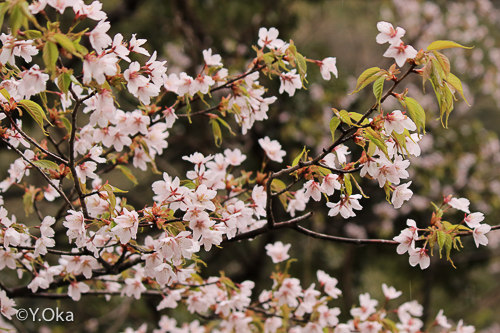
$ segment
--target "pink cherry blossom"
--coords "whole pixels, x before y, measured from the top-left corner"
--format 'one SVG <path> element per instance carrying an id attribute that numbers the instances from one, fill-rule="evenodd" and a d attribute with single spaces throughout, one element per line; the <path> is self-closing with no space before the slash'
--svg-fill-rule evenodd
<path id="1" fill-rule="evenodd" d="M 480 212 L 477 212 L 470 214 L 465 217 L 464 220 L 470 228 L 476 228 L 480 226 L 480 221 L 481 223 L 484 219 L 484 214 Z"/>
<path id="2" fill-rule="evenodd" d="M 395 44 L 391 44 L 387 51 L 382 55 L 385 57 L 394 58 L 396 62 L 399 67 L 403 67 L 407 59 L 414 59 L 418 52 L 410 45 L 406 45 L 402 42 Z"/>
<path id="3" fill-rule="evenodd" d="M 479 226 L 475 228 L 473 232 L 473 237 L 476 245 L 479 249 L 479 245 L 482 245 L 487 246 L 488 244 L 488 239 L 486 236 L 487 233 L 491 231 L 491 226 L 487 224 L 480 224 Z"/>
<path id="4" fill-rule="evenodd" d="M 396 187 L 393 193 L 392 199 L 391 201 L 395 209 L 396 208 L 397 209 L 401 207 L 404 201 L 407 201 L 412 197 L 413 193 L 408 187 L 410 186 L 412 182 L 411 181 L 407 183 L 400 185 Z"/>
<path id="5" fill-rule="evenodd" d="M 378 44 L 383 44 L 388 42 L 391 44 L 399 44 L 401 41 L 401 37 L 404 36 L 406 31 L 402 28 L 398 27 L 394 29 L 393 25 L 389 23 L 384 21 L 377 22 L 377 29 L 381 32 L 377 35 L 376 40 Z"/>
<path id="6" fill-rule="evenodd" d="M 387 134 L 391 135 L 392 131 L 394 131 L 399 134 L 403 134 L 404 130 L 407 129 L 410 131 L 416 130 L 416 126 L 414 122 L 399 110 L 396 110 L 391 113 L 386 115 L 384 126 Z"/>
<path id="7" fill-rule="evenodd" d="M 447 322 L 447 317 L 443 315 L 443 309 L 441 309 L 438 313 L 436 317 L 435 322 L 440 326 L 444 328 L 450 328 L 453 326 Z"/>
<path id="8" fill-rule="evenodd" d="M 259 143 L 261 147 L 265 150 L 266 154 L 270 160 L 275 161 L 281 163 L 283 162 L 283 156 L 285 156 L 287 151 L 281 150 L 281 146 L 277 140 L 273 140 L 271 141 L 269 137 L 265 137 L 258 140 Z"/>
<path id="9" fill-rule="evenodd" d="M 290 258 L 288 254 L 288 250 L 290 249 L 291 245 L 292 244 L 288 244 L 284 245 L 281 241 L 279 241 L 273 244 L 267 244 L 265 248 L 267 252 L 266 254 L 271 257 L 273 263 L 278 263 L 286 260 Z"/>
<path id="10" fill-rule="evenodd" d="M 221 63 L 221 56 L 218 54 L 212 55 L 212 49 L 210 48 L 207 50 L 203 50 L 203 55 L 205 63 L 208 66 L 220 66 L 224 65 Z"/>
<path id="11" fill-rule="evenodd" d="M 321 193 L 324 191 L 320 184 L 314 180 L 308 180 L 304 185 L 305 190 L 306 188 L 305 194 L 304 194 L 307 199 L 311 197 L 316 201 L 320 201 L 321 199 Z"/>
<path id="12" fill-rule="evenodd" d="M 387 300 L 395 299 L 402 295 L 402 293 L 401 291 L 397 291 L 393 286 L 389 287 L 384 283 L 382 286 L 383 292 Z"/>
<path id="13" fill-rule="evenodd" d="M 289 95 L 289 96 L 293 96 L 295 92 L 296 89 L 301 89 L 302 87 L 302 83 L 299 74 L 296 74 L 296 69 L 294 69 L 289 72 L 284 74 L 280 74 L 280 80 L 281 84 L 280 86 L 279 93 L 282 94 L 286 91 Z"/>
<path id="14" fill-rule="evenodd" d="M 259 31 L 258 36 L 259 34 L 259 39 L 257 44 L 261 47 L 267 46 L 268 48 L 273 49 L 282 45 L 283 41 L 277 38 L 279 34 L 279 31 L 275 28 L 273 27 L 268 30 L 267 29 L 262 27 Z"/>
<path id="15" fill-rule="evenodd" d="M 326 206 L 327 205 L 330 209 L 328 213 L 329 216 L 335 216 L 340 213 L 343 218 L 347 218 L 356 216 L 353 210 L 361 210 L 362 206 L 360 205 L 358 200 L 362 197 L 360 194 L 353 194 L 346 198 L 344 195 L 341 195 L 341 200 L 337 203 L 327 202 Z"/>
<path id="16" fill-rule="evenodd" d="M 88 285 L 83 282 L 73 282 L 69 285 L 68 290 L 68 296 L 70 296 L 73 300 L 74 301 L 79 301 L 81 297 L 81 293 L 85 293 L 89 291 L 91 289 Z"/>
<path id="17" fill-rule="evenodd" d="M 336 77 L 338 77 L 338 73 L 336 65 L 336 58 L 334 57 L 328 57 L 319 62 L 321 75 L 322 75 L 323 79 L 328 80 L 332 79 L 331 78 L 331 74 L 329 73 L 333 73 Z"/>
<path id="18" fill-rule="evenodd" d="M 0 290 L 0 310 L 1 314 L 10 320 L 14 314 L 15 315 L 17 312 L 17 310 L 13 308 L 16 304 L 14 300 L 8 298 L 6 293 L 4 290 Z"/>
<path id="19" fill-rule="evenodd" d="M 416 248 L 414 249 L 410 247 L 408 251 L 409 251 L 410 257 L 409 262 L 410 260 L 410 265 L 413 266 L 420 265 L 421 270 L 428 268 L 430 264 L 430 258 L 428 254 L 428 250 L 424 248 Z"/>
<path id="20" fill-rule="evenodd" d="M 452 198 L 448 203 L 450 206 L 454 208 L 462 211 L 468 214 L 470 214 L 469 208 L 470 202 L 468 199 L 464 198 Z"/>
<path id="21" fill-rule="evenodd" d="M 90 33 L 90 37 L 89 37 L 92 47 L 96 50 L 97 54 L 101 54 L 104 48 L 112 44 L 112 39 L 107 33 L 111 26 L 109 22 L 104 21 L 100 21 L 96 26 Z"/>
<path id="22" fill-rule="evenodd" d="M 377 300 L 372 300 L 370 297 L 369 293 L 367 293 L 359 295 L 360 307 L 358 308 L 354 308 L 350 310 L 350 314 L 355 317 L 359 317 L 360 321 L 365 321 L 368 317 L 376 311 L 375 306 L 377 306 L 378 302 Z"/>

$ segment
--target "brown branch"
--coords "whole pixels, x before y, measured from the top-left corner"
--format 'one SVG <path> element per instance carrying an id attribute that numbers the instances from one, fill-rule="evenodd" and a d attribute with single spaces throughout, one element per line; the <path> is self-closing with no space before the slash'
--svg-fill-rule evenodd
<path id="1" fill-rule="evenodd" d="M 72 252 L 64 251 L 51 249 L 47 248 L 47 252 L 52 254 L 63 255 L 73 256 L 90 255 L 93 253 L 88 251 Z M 15 246 L 11 245 L 9 246 L 19 250 L 23 250 L 34 251 L 36 247 L 20 246 Z"/>
<path id="2" fill-rule="evenodd" d="M 363 166 L 359 166 L 355 168 L 347 170 L 332 168 L 321 163 L 318 163 L 318 165 L 331 171 L 335 173 L 343 174 L 350 173 L 354 173 L 361 170 Z"/>
<path id="3" fill-rule="evenodd" d="M 69 163 L 65 159 L 53 153 L 39 145 L 38 143 L 29 136 L 22 131 L 16 124 L 14 120 L 10 115 L 10 114 L 4 112 L 10 120 L 11 124 L 16 130 L 19 133 L 27 140 L 44 153 L 49 156 L 50 156 L 64 164 L 66 165 Z"/>
<path id="4" fill-rule="evenodd" d="M 21 157 L 24 160 L 33 168 L 37 170 L 47 181 L 49 185 L 50 186 L 51 186 L 58 192 L 60 196 L 64 198 L 67 203 L 74 209 L 71 203 L 64 193 L 65 192 L 61 191 L 39 167 L 32 163 L 32 161 L 28 160 L 21 151 L 12 145 L 12 144 L 2 137 L 1 136 L 2 141 L 10 148 L 18 153 Z"/>
<path id="5" fill-rule="evenodd" d="M 74 187 L 78 195 L 83 214 L 85 218 L 90 218 L 85 202 L 84 197 L 82 190 L 80 186 L 80 181 L 76 171 L 75 162 L 75 144 L 77 125 L 77 116 L 78 110 L 83 102 L 83 99 L 79 99 L 77 95 L 70 86 L 69 90 L 75 101 L 75 105 L 73 110 L 71 114 L 72 127 L 69 144 L 70 155 L 69 158 L 69 167 L 73 176 L 74 183 Z M 86 96 L 88 98 L 93 94 Z"/>
<path id="6" fill-rule="evenodd" d="M 238 241 L 240 240 L 254 238 L 271 230 L 267 225 L 247 232 L 236 234 L 234 238 L 229 239 L 225 238 L 222 242 L 223 243 Z M 309 213 L 289 220 L 284 222 L 274 224 L 273 229 L 292 228 L 298 223 L 309 218 L 315 213 L 310 212 Z"/>
<path id="7" fill-rule="evenodd" d="M 293 229 L 300 233 L 301 233 L 313 238 L 346 243 L 350 243 L 358 245 L 367 244 L 380 244 L 399 245 L 400 243 L 392 240 L 378 239 L 356 239 L 333 236 L 315 232 L 298 225 L 294 225 Z"/>

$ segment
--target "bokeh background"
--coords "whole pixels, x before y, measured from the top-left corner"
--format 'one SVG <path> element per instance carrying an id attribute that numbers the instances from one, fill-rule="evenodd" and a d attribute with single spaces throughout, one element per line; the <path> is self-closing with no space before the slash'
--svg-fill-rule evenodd
<path id="1" fill-rule="evenodd" d="M 370 86 L 356 95 L 348 95 L 354 88 L 357 77 L 364 69 L 375 66 L 387 69 L 393 62 L 383 56 L 387 45 L 376 45 L 376 22 L 384 20 L 406 29 L 405 42 L 420 50 L 436 39 L 449 39 L 475 48 L 444 50 L 452 65 L 452 72 L 462 79 L 469 107 L 460 97 L 450 118 L 448 129 L 443 129 L 439 121 L 437 102 L 430 86 L 426 86 L 426 95 L 418 78 L 408 84 L 409 95 L 421 102 L 427 114 L 427 134 L 421 142 L 422 156 L 411 159 L 412 200 L 397 211 L 387 203 L 376 181 L 361 181 L 365 193 L 371 198 L 361 200 L 364 210 L 348 220 L 328 217 L 324 203 L 310 202 L 307 209 L 317 213 L 303 225 L 315 231 L 354 238 L 392 238 L 403 229 L 408 218 L 413 218 L 422 229 L 429 224 L 432 209 L 430 202 L 440 203 L 444 195 L 450 194 L 471 199 L 471 211 L 485 212 L 489 225 L 497 225 L 500 205 L 500 111 L 500 2 L 487 0 L 440 1 L 278 0 L 231 1 L 223 0 L 103 0 L 112 28 L 109 35 L 121 32 L 127 40 L 134 33 L 148 40 L 147 49 L 158 51 L 158 58 L 168 60 L 168 74 L 184 71 L 193 76 L 199 72 L 203 59 L 201 51 L 210 48 L 221 56 L 230 75 L 243 72 L 255 53 L 250 45 L 256 44 L 259 27 L 276 27 L 284 41 L 292 39 L 300 52 L 309 58 L 321 60 L 329 56 L 337 57 L 339 78 L 323 81 L 317 68 L 310 64 L 307 90 L 297 91 L 293 99 L 284 94 L 270 107 L 269 120 L 257 123 L 247 135 L 231 136 L 226 130 L 221 148 L 240 148 L 249 155 L 245 165 L 248 169 L 259 169 L 264 155 L 256 140 L 265 136 L 278 140 L 287 152 L 284 162 L 290 164 L 305 145 L 314 154 L 330 143 L 329 122 L 333 114 L 331 107 L 358 112 L 366 111 L 374 102 Z M 461 318 L 482 332 L 500 332 L 500 231 L 489 233 L 490 246 L 477 249 L 471 238 L 463 239 L 465 249 L 451 253 L 456 268 L 434 253 L 430 268 L 424 271 L 408 265 L 408 255 L 398 256 L 393 246 L 379 245 L 359 246 L 315 240 L 290 230 L 280 230 L 259 237 L 255 240 L 229 244 L 201 255 L 208 267 L 201 272 L 204 277 L 215 275 L 221 270 L 238 283 L 248 279 L 256 280 L 255 297 L 265 288 L 271 288 L 270 274 L 274 267 L 265 253 L 264 244 L 280 240 L 292 244 L 290 255 L 299 260 L 291 265 L 291 274 L 301 279 L 303 289 L 316 281 L 316 271 L 320 269 L 337 278 L 344 295 L 334 304 L 342 309 L 341 322 L 347 320 L 349 309 L 358 303 L 358 295 L 365 292 L 382 301 L 382 282 L 395 287 L 404 294 L 395 304 L 415 299 L 425 306 L 424 321 L 431 324 L 439 310 L 444 309 L 449 319 L 456 322 Z M 163 313 L 180 321 L 194 318 L 184 309 L 155 311 L 159 300 L 144 297 L 139 301 L 116 297 L 109 301 L 90 295 L 79 302 L 68 300 L 17 300 L 19 307 L 40 305 L 74 311 L 76 321 L 71 324 L 60 323 L 15 325 L 20 331 L 87 332 L 115 332 L 147 321 L 152 329 Z M 206 155 L 221 151 L 215 145 L 207 118 L 193 118 L 193 124 L 181 118 L 170 132 L 168 149 L 156 161 L 159 170 L 183 178 L 190 165 L 180 157 L 198 151 Z M 140 185 L 136 186 L 121 180 L 128 202 L 138 208 L 150 203 L 153 195 L 150 184 L 162 176 L 133 169 Z M 268 95 L 278 95 L 279 81 L 262 77 L 260 82 L 269 87 Z M 6 202 L 17 200 L 23 195 L 14 190 L 5 198 Z M 386 110 L 401 109 L 400 105 L 390 100 L 383 105 Z M 447 219 L 458 222 L 463 218 L 462 212 L 452 212 Z M 281 207 L 276 207 L 277 220 L 287 220 L 287 215 Z M 15 159 L 2 146 L 2 163 Z M 122 95 L 121 108 L 133 107 Z M 119 173 L 107 176 L 112 182 L 122 178 Z M 279 169 L 281 165 L 270 163 L 268 170 Z M 8 165 L 4 164 L 0 173 L 5 178 Z M 359 156 L 355 146 L 351 156 Z M 19 216 L 25 215 L 19 206 Z"/>

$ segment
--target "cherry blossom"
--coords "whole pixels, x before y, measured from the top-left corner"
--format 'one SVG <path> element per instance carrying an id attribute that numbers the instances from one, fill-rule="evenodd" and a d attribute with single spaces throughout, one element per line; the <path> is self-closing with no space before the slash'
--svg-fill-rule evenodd
<path id="1" fill-rule="evenodd" d="M 123 208 L 123 214 L 119 216 L 114 219 L 116 226 L 112 230 L 115 235 L 119 238 L 121 243 L 124 244 L 128 243 L 131 238 L 135 239 L 137 234 L 138 228 L 138 213 L 135 211 L 128 211 L 127 208 Z"/>
<path id="2" fill-rule="evenodd" d="M 337 76 L 338 78 L 338 73 L 336 65 L 336 58 L 334 57 L 329 57 L 324 59 L 319 63 L 320 67 L 320 71 L 322 76 L 324 80 L 330 80 L 331 76 L 330 72 L 334 74 L 336 78 Z"/>
<path id="3" fill-rule="evenodd" d="M 481 224 L 473 230 L 473 237 L 476 245 L 479 249 L 479 245 L 484 245 L 484 246 L 488 245 L 488 238 L 486 237 L 486 233 L 487 233 L 491 230 L 491 226 L 487 224 Z"/>
<path id="4" fill-rule="evenodd" d="M 278 263 L 286 260 L 290 258 L 290 257 L 287 253 L 291 246 L 291 244 L 287 244 L 285 245 L 280 241 L 277 242 L 273 244 L 267 244 L 265 248 L 267 252 L 266 254 L 272 258 L 273 263 Z"/>
<path id="5" fill-rule="evenodd" d="M 314 180 L 309 180 L 303 185 L 306 190 L 304 194 L 305 198 L 308 199 L 311 197 L 316 201 L 320 201 L 321 199 L 321 193 L 324 191 L 320 184 Z"/>
<path id="6" fill-rule="evenodd" d="M 430 264 L 430 258 L 428 254 L 428 250 L 424 248 L 417 248 L 413 249 L 411 246 L 408 250 L 408 251 L 410 255 L 410 265 L 413 266 L 420 265 L 421 270 L 428 268 Z"/>
<path id="7" fill-rule="evenodd" d="M 281 150 L 281 146 L 277 140 L 273 140 L 271 141 L 269 137 L 265 137 L 258 140 L 259 143 L 261 147 L 265 150 L 266 154 L 270 160 L 275 161 L 281 163 L 283 162 L 283 156 L 285 156 L 287 151 Z"/>
<path id="8" fill-rule="evenodd" d="M 279 31 L 275 28 L 273 27 L 268 30 L 265 28 L 260 28 L 258 35 L 259 35 L 259 39 L 257 44 L 261 47 L 267 46 L 269 48 L 273 49 L 282 45 L 283 41 L 277 38 L 279 34 Z"/>
<path id="9" fill-rule="evenodd" d="M 387 51 L 382 55 L 385 57 L 394 58 L 396 62 L 399 67 L 403 67 L 407 59 L 414 59 L 418 52 L 410 45 L 405 45 L 401 42 L 395 44 L 391 44 Z"/>
<path id="10" fill-rule="evenodd" d="M 416 130 L 416 126 L 414 122 L 399 110 L 396 110 L 387 115 L 386 114 L 384 125 L 386 133 L 390 134 L 394 131 L 399 134 L 403 134 L 404 130 L 407 129 L 410 131 Z"/>
<path id="11" fill-rule="evenodd" d="M 358 308 L 354 308 L 350 310 L 351 315 L 355 317 L 359 317 L 360 320 L 364 321 L 372 314 L 376 311 L 375 306 L 377 306 L 379 301 L 371 299 L 369 293 L 366 293 L 364 294 L 359 295 L 360 307 Z"/>
<path id="12" fill-rule="evenodd" d="M 16 314 L 17 310 L 13 308 L 16 304 L 15 301 L 7 297 L 6 293 L 4 290 L 0 290 L 0 312 L 7 318 L 12 320 L 12 316 Z"/>
<path id="13" fill-rule="evenodd" d="M 441 309 L 438 313 L 436 317 L 435 322 L 440 326 L 444 328 L 451 328 L 452 326 L 453 325 L 449 324 L 447 318 L 443 314 L 444 311 Z"/>
<path id="14" fill-rule="evenodd" d="M 98 54 L 102 53 L 103 49 L 112 44 L 112 40 L 110 36 L 106 33 L 111 27 L 110 23 L 105 21 L 100 21 L 96 26 L 90 33 L 90 37 L 89 38 L 92 46 Z"/>
<path id="15" fill-rule="evenodd" d="M 419 239 L 418 238 L 418 234 L 416 226 L 416 222 L 408 218 L 407 223 L 410 227 L 401 231 L 400 235 L 394 237 L 393 240 L 394 240 L 400 243 L 397 248 L 397 253 L 401 255 L 405 253 L 414 247 L 415 240 Z"/>
<path id="16" fill-rule="evenodd" d="M 401 42 L 401 38 L 404 36 L 406 31 L 402 27 L 398 27 L 394 29 L 393 25 L 389 23 L 384 21 L 377 22 L 377 28 L 380 32 L 376 37 L 377 43 L 382 44 L 389 42 L 391 44 L 398 44 Z"/>
<path id="17" fill-rule="evenodd" d="M 362 197 L 360 194 L 354 194 L 347 197 L 341 194 L 341 200 L 337 203 L 327 202 L 327 207 L 331 208 L 328 213 L 329 216 L 335 216 L 340 213 L 343 218 L 347 218 L 356 216 L 353 210 L 361 210 L 362 206 L 360 205 L 358 200 Z"/>
<path id="18" fill-rule="evenodd" d="M 394 191 L 393 194 L 391 202 L 396 209 L 401 207 L 404 201 L 408 201 L 412 196 L 413 192 L 407 188 L 413 183 L 411 181 L 407 183 L 397 186 Z"/>
<path id="19" fill-rule="evenodd" d="M 79 283 L 74 282 L 69 285 L 68 290 L 68 295 L 75 301 L 79 301 L 81 297 L 81 293 L 85 293 L 89 291 L 90 287 L 86 284 L 83 282 L 77 282 Z"/>
<path id="20" fill-rule="evenodd" d="M 469 208 L 470 202 L 468 199 L 464 198 L 452 198 L 448 203 L 450 206 L 454 208 L 462 211 L 468 214 L 470 214 Z"/>
<path id="21" fill-rule="evenodd" d="M 280 74 L 280 79 L 281 83 L 279 91 L 280 95 L 281 94 L 286 91 L 289 95 L 289 96 L 293 96 L 295 92 L 296 89 L 301 89 L 302 87 L 302 83 L 299 74 L 296 74 L 296 70 L 294 69 L 289 72 L 284 74 Z"/>
<path id="22" fill-rule="evenodd" d="M 464 326 L 463 321 L 461 318 L 458 323 L 455 331 L 453 332 L 460 333 L 474 333 L 475 331 L 475 330 L 474 326 L 470 325 L 466 326 Z"/>
<path id="23" fill-rule="evenodd" d="M 395 299 L 401 296 L 402 294 L 402 292 L 401 291 L 397 291 L 393 286 L 389 287 L 384 283 L 382 286 L 383 292 L 387 300 Z"/>
<path id="24" fill-rule="evenodd" d="M 221 63 L 221 56 L 218 54 L 212 55 L 212 49 L 210 48 L 207 50 L 203 50 L 203 55 L 205 63 L 208 66 L 220 66 L 224 65 Z"/>
<path id="25" fill-rule="evenodd" d="M 480 226 L 480 221 L 481 223 L 484 219 L 484 214 L 480 212 L 477 212 L 470 214 L 465 217 L 464 220 L 470 228 L 476 228 Z"/>

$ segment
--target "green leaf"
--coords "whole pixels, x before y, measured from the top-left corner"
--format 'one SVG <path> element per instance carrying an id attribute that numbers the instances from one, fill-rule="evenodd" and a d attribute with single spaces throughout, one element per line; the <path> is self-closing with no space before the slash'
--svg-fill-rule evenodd
<path id="1" fill-rule="evenodd" d="M 10 13 L 10 25 L 11 33 L 13 37 L 17 37 L 19 29 L 20 29 L 24 19 L 25 18 L 20 5 L 18 4 L 13 7 L 11 12 Z"/>
<path id="2" fill-rule="evenodd" d="M 49 135 L 48 134 L 45 130 L 43 125 L 43 121 L 45 120 L 50 123 L 47 118 L 44 111 L 43 110 L 40 105 L 37 104 L 37 103 L 30 100 L 22 100 L 17 104 L 21 106 L 30 114 L 40 127 L 45 135 Z"/>
<path id="3" fill-rule="evenodd" d="M 332 137 L 332 141 L 335 141 L 335 132 L 338 127 L 339 126 L 341 121 L 340 120 L 338 117 L 333 117 L 330 122 L 330 125 L 329 125 Z"/>
<path id="4" fill-rule="evenodd" d="M 225 127 L 229 130 L 232 135 L 236 135 L 232 130 L 230 126 L 225 120 L 220 117 L 216 118 L 217 120 L 218 121 Z"/>
<path id="5" fill-rule="evenodd" d="M 356 180 L 354 176 L 351 176 L 351 178 L 355 185 L 358 189 L 363 197 L 365 198 L 369 198 L 370 197 L 366 195 L 363 191 L 361 187 Z"/>
<path id="6" fill-rule="evenodd" d="M 367 128 L 363 131 L 365 132 L 365 137 L 376 145 L 379 149 L 383 151 L 387 158 L 390 160 L 385 142 L 382 138 L 379 132 L 376 131 L 371 128 Z"/>
<path id="7" fill-rule="evenodd" d="M 439 246 L 439 254 L 441 259 L 442 257 L 442 256 L 441 252 L 445 244 L 446 239 L 447 235 L 445 232 L 441 231 L 437 231 L 437 238 Z"/>
<path id="8" fill-rule="evenodd" d="M 306 151 L 306 146 L 304 146 L 303 151 L 293 160 L 292 167 L 296 166 L 299 162 L 303 155 Z"/>
<path id="9" fill-rule="evenodd" d="M 383 72 L 380 68 L 376 67 L 372 67 L 364 71 L 358 78 L 356 87 L 354 91 L 349 94 L 351 94 L 355 93 L 359 91 L 365 87 L 367 85 L 376 80 L 379 76 L 378 74 L 382 73 Z"/>
<path id="10" fill-rule="evenodd" d="M 397 142 L 397 146 L 401 147 L 403 152 L 404 152 L 408 155 L 410 155 L 410 154 L 407 149 L 406 143 L 406 139 L 407 135 L 411 140 L 411 138 L 410 134 L 407 129 L 406 128 L 402 134 L 400 134 L 395 131 L 392 132 L 391 135 L 393 139 Z"/>
<path id="11" fill-rule="evenodd" d="M 373 85 L 373 92 L 378 103 L 380 108 L 380 102 L 382 97 L 384 85 L 385 78 L 383 77 L 379 77 L 375 82 Z"/>
<path id="12" fill-rule="evenodd" d="M 73 42 L 70 38 L 65 35 L 61 33 L 55 33 L 54 36 L 55 40 L 65 49 L 71 53 L 78 57 L 82 57 L 81 55 L 77 53 L 77 51 Z"/>
<path id="13" fill-rule="evenodd" d="M 115 215 L 114 213 L 116 205 L 116 198 L 113 192 L 113 188 L 111 185 L 107 184 L 106 184 L 101 187 L 101 188 L 106 191 L 108 195 L 109 207 L 109 213 L 111 216 Z"/>
<path id="14" fill-rule="evenodd" d="M 34 209 L 33 207 L 34 199 L 34 195 L 33 191 L 29 191 L 27 190 L 23 196 L 23 203 L 24 209 L 26 216 L 29 216 L 29 214 L 33 213 Z"/>
<path id="15" fill-rule="evenodd" d="M 395 322 L 387 318 L 384 318 L 382 321 L 382 323 L 385 328 L 393 333 L 395 333 L 399 332 L 395 323 Z"/>
<path id="16" fill-rule="evenodd" d="M 464 46 L 452 41 L 444 40 L 439 40 L 432 42 L 427 48 L 428 51 L 444 49 L 452 48 L 456 48 L 458 47 L 460 48 L 471 49 L 474 47 L 468 47 Z"/>
<path id="17" fill-rule="evenodd" d="M 362 123 L 360 125 L 359 122 L 364 116 L 365 115 L 355 112 L 349 112 L 350 118 L 352 118 L 357 124 L 358 122 L 358 126 L 361 125 L 365 125 L 369 123 L 368 119 L 363 119 Z M 354 125 L 356 125 L 355 123 Z"/>
<path id="18" fill-rule="evenodd" d="M 221 129 L 217 121 L 211 120 L 210 123 L 212 124 L 212 128 L 214 136 L 216 146 L 219 147 L 222 142 L 222 136 Z"/>
<path id="19" fill-rule="evenodd" d="M 341 121 L 351 126 L 353 125 L 349 112 L 348 112 L 345 110 L 341 110 L 338 114 L 339 118 L 340 116 Z"/>
<path id="20" fill-rule="evenodd" d="M 453 262 L 450 257 L 451 250 L 453 246 L 453 239 L 451 235 L 449 234 L 446 235 L 445 243 L 447 260 L 450 261 L 450 262 L 454 268 L 456 268 Z"/>
<path id="21" fill-rule="evenodd" d="M 67 72 L 68 73 L 63 73 L 60 75 L 58 77 L 57 83 L 58 87 L 62 93 L 63 92 L 66 96 L 68 94 L 69 88 L 72 81 L 71 78 L 71 74 Z"/>
<path id="22" fill-rule="evenodd" d="M 8 3 L 6 2 L 4 2 L 0 4 L 0 27 L 4 26 L 3 25 L 4 18 L 6 13 L 8 9 Z"/>
<path id="23" fill-rule="evenodd" d="M 275 58 L 274 54 L 271 52 L 269 52 L 263 55 L 263 59 L 266 64 L 266 65 L 270 65 L 274 62 Z"/>
<path id="24" fill-rule="evenodd" d="M 286 188 L 286 184 L 282 181 L 280 179 L 274 178 L 271 184 L 272 191 L 279 192 Z"/>
<path id="25" fill-rule="evenodd" d="M 344 175 L 344 186 L 347 198 L 348 197 L 352 194 L 352 184 L 350 178 L 351 178 L 351 174 L 347 173 L 345 174 Z"/>
<path id="26" fill-rule="evenodd" d="M 219 282 L 225 285 L 229 288 L 233 290 L 239 291 L 237 290 L 239 290 L 236 286 L 232 280 L 226 277 L 220 277 L 219 280 Z"/>
<path id="27" fill-rule="evenodd" d="M 455 74 L 450 73 L 446 81 L 457 91 L 458 91 L 466 103 L 470 106 L 464 95 L 463 90 L 462 84 L 460 79 L 454 75 Z"/>
<path id="28" fill-rule="evenodd" d="M 43 59 L 46 67 L 51 73 L 55 71 L 57 59 L 58 59 L 59 53 L 57 46 L 55 43 L 48 41 L 44 44 L 43 51 Z"/>
<path id="29" fill-rule="evenodd" d="M 69 121 L 64 115 L 60 117 L 60 119 L 68 132 L 69 133 L 71 133 L 72 127 L 72 125 L 70 121 Z"/>
<path id="30" fill-rule="evenodd" d="M 298 69 L 301 79 L 304 80 L 307 72 L 307 63 L 305 57 L 300 54 L 301 53 L 296 53 L 296 62 L 298 66 Z"/>
<path id="31" fill-rule="evenodd" d="M 134 176 L 129 168 L 123 165 L 117 165 L 116 168 L 120 170 L 134 185 L 138 185 L 138 182 L 135 176 Z"/>
<path id="32" fill-rule="evenodd" d="M 55 163 L 51 161 L 47 160 L 35 160 L 37 161 L 32 161 L 32 163 L 40 168 L 44 169 L 48 169 L 56 171 L 59 171 L 59 166 Z"/>
<path id="33" fill-rule="evenodd" d="M 390 186 L 386 181 L 386 184 L 384 184 L 384 189 L 386 196 L 386 201 L 390 204 L 392 205 L 391 198 L 390 199 L 391 195 L 391 190 Z"/>
<path id="34" fill-rule="evenodd" d="M 4 88 L 3 87 L 0 91 L 1 94 L 9 101 L 11 96 L 10 95 L 6 89 Z"/>
<path id="35" fill-rule="evenodd" d="M 40 31 L 36 30 L 28 30 L 24 32 L 27 38 L 30 39 L 38 39 L 42 38 L 43 34 Z"/>
<path id="36" fill-rule="evenodd" d="M 447 78 L 450 73 L 450 62 L 448 58 L 443 54 L 436 51 L 433 51 L 434 56 L 435 56 L 439 63 L 444 75 L 444 78 Z"/>
<path id="37" fill-rule="evenodd" d="M 418 132 L 420 135 L 420 129 L 423 129 L 423 133 L 425 134 L 425 119 L 426 117 L 425 112 L 421 105 L 414 99 L 410 97 L 406 97 L 405 100 L 408 112 L 409 112 L 410 117 L 415 123 L 417 127 Z"/>
<path id="38" fill-rule="evenodd" d="M 432 77 L 431 76 L 431 75 L 433 71 L 433 63 L 432 58 L 424 65 L 422 73 L 423 83 L 423 91 L 425 94 L 425 82 Z"/>
<path id="39" fill-rule="evenodd" d="M 279 195 L 279 199 L 285 211 L 288 209 L 288 204 L 287 195 L 286 193 L 282 193 L 284 194 Z"/>
<path id="40" fill-rule="evenodd" d="M 77 52 L 83 56 L 87 55 L 89 53 L 87 48 L 80 44 L 76 41 L 73 41 L 73 44 Z"/>

